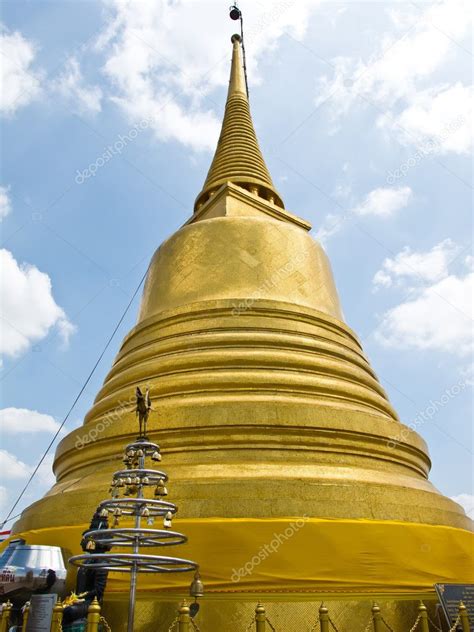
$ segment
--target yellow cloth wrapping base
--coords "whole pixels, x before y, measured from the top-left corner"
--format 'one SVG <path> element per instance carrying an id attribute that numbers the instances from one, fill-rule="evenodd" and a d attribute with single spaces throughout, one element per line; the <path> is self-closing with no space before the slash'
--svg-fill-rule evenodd
<path id="1" fill-rule="evenodd" d="M 173 529 L 188 535 L 189 542 L 182 546 L 143 549 L 144 553 L 154 553 L 191 559 L 199 562 L 207 592 L 238 592 L 289 591 L 378 593 L 383 594 L 425 592 L 433 588 L 433 584 L 455 582 L 474 583 L 474 538 L 471 532 L 450 527 L 389 521 L 349 520 L 326 520 L 310 518 L 264 519 L 231 519 L 211 518 L 174 520 Z M 87 525 L 36 530 L 20 534 L 30 544 L 47 544 L 60 546 L 72 555 L 78 553 L 81 534 Z M 142 574 L 139 581 L 139 590 L 181 589 L 190 583 L 190 574 Z M 109 577 L 108 591 L 127 590 L 129 579 L 127 574 L 115 573 Z"/>

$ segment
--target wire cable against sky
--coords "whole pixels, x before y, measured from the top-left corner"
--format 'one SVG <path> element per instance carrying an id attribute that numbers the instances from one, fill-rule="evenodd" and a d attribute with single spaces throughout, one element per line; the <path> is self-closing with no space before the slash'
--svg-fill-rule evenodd
<path id="1" fill-rule="evenodd" d="M 141 287 L 147 274 L 149 266 L 148 266 L 132 296 L 123 313 L 107 341 L 105 346 L 94 365 L 83 385 L 59 427 L 42 456 L 29 478 L 16 500 L 5 519 L 0 526 L 1 530 L 9 520 L 11 515 L 15 509 L 34 478 L 47 455 L 54 444 L 58 436 L 84 391 L 118 330 Z"/>

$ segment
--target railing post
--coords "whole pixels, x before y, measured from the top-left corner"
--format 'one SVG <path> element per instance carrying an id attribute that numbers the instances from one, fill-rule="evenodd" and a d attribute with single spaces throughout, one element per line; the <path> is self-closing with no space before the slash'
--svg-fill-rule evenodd
<path id="1" fill-rule="evenodd" d="M 458 611 L 460 618 L 462 630 L 464 632 L 470 632 L 470 625 L 468 613 L 466 608 L 462 601 L 460 602 Z"/>
<path id="2" fill-rule="evenodd" d="M 258 603 L 255 612 L 256 632 L 266 632 L 266 612 L 264 606 L 260 603 Z"/>
<path id="3" fill-rule="evenodd" d="M 380 609 L 380 607 L 375 603 L 374 602 L 372 609 L 372 613 L 374 632 L 383 632 L 383 628 L 382 615 Z"/>
<path id="4" fill-rule="evenodd" d="M 88 608 L 87 623 L 87 632 L 98 632 L 98 628 L 100 620 L 100 614 L 101 610 L 100 605 L 96 597 L 95 597 L 91 604 L 90 604 Z"/>
<path id="5" fill-rule="evenodd" d="M 22 623 L 22 632 L 26 632 L 30 608 L 30 603 L 28 600 L 23 607 L 22 612 L 23 616 Z"/>
<path id="6" fill-rule="evenodd" d="M 322 603 L 319 609 L 319 616 L 320 628 L 321 632 L 329 632 L 329 614 L 328 610 L 324 605 Z"/>
<path id="7" fill-rule="evenodd" d="M 3 604 L 3 607 L 1 612 L 0 627 L 0 632 L 8 632 L 10 622 L 10 618 L 12 606 L 11 602 L 8 599 L 7 602 Z"/>
<path id="8" fill-rule="evenodd" d="M 418 613 L 420 617 L 420 628 L 421 632 L 429 632 L 428 612 L 426 607 L 422 601 L 420 601 L 420 604 L 418 609 Z"/>
<path id="9" fill-rule="evenodd" d="M 179 611 L 178 628 L 179 632 L 189 632 L 190 628 L 191 619 L 190 614 L 190 609 L 186 601 L 183 602 L 180 607 Z"/>
<path id="10" fill-rule="evenodd" d="M 51 626 L 51 632 L 61 632 L 62 628 L 63 608 L 61 601 L 58 596 L 57 602 L 53 609 L 52 621 Z"/>

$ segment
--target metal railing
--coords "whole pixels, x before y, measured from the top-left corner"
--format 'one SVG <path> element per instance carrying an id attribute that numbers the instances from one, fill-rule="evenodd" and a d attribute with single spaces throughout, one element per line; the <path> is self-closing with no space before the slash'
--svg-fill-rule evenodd
<path id="1" fill-rule="evenodd" d="M 101 614 L 101 608 L 99 603 L 95 597 L 88 608 L 86 632 L 99 632 L 100 626 L 104 632 L 111 632 L 111 628 Z M 50 632 L 63 632 L 62 624 L 63 614 L 63 606 L 60 600 L 58 600 L 53 610 Z M 8 632 L 11 624 L 12 612 L 12 605 L 8 600 L 2 607 L 0 619 L 0 632 Z M 23 608 L 23 619 L 21 627 L 21 632 L 26 632 L 30 611 L 30 604 L 28 601 Z"/>
<path id="2" fill-rule="evenodd" d="M 168 632 L 200 632 L 198 625 L 191 616 L 189 606 L 185 600 L 181 604 L 176 617 L 168 628 Z M 279 632 L 267 616 L 265 607 L 262 603 L 258 603 L 253 616 L 245 632 Z M 100 604 L 95 598 L 88 608 L 86 632 L 99 632 L 99 628 L 104 632 L 111 632 L 111 628 L 101 614 Z M 396 632 L 392 626 L 386 621 L 379 606 L 375 602 L 372 607 L 367 625 L 361 632 Z M 440 628 L 430 619 L 425 605 L 420 602 L 416 619 L 410 629 L 398 632 L 442 632 Z M 319 607 L 318 618 L 308 632 L 342 632 L 331 618 L 329 609 L 323 604 Z M 464 604 L 460 601 L 456 620 L 450 628 L 448 632 L 455 632 L 460 629 L 464 632 L 470 632 L 471 629 L 467 610 Z M 11 623 L 12 605 L 8 600 L 3 606 L 0 617 L 0 632 L 8 632 Z M 51 632 L 62 632 L 63 606 L 59 599 L 53 610 Z M 30 606 L 28 601 L 23 610 L 23 620 L 21 632 L 26 632 Z"/>
<path id="3" fill-rule="evenodd" d="M 368 623 L 364 630 L 359 630 L 361 632 L 396 632 L 392 626 L 386 621 L 378 604 L 374 603 L 372 607 Z M 260 602 L 256 608 L 254 617 L 245 632 L 278 632 L 277 630 L 267 617 L 265 608 Z M 409 630 L 399 631 L 402 632 L 430 632 L 434 629 L 438 632 L 442 632 L 440 628 L 433 623 L 429 618 L 426 606 L 420 601 L 417 618 Z M 328 608 L 323 603 L 319 609 L 318 618 L 309 631 L 310 632 L 345 632 L 339 629 L 331 618 Z M 468 613 L 464 604 L 460 602 L 458 608 L 458 614 L 456 620 L 449 629 L 449 632 L 455 632 L 460 629 L 464 632 L 470 632 L 471 630 Z M 181 632 L 187 632 L 192 628 L 184 628 Z"/>

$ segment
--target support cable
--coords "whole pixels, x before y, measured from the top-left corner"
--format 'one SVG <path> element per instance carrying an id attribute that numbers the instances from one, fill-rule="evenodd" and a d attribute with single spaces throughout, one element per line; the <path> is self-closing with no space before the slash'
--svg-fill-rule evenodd
<path id="1" fill-rule="evenodd" d="M 117 332 L 142 285 L 148 272 L 147 268 L 131 298 L 108 340 L 89 374 L 55 434 L 43 454 L 22 490 L 14 503 L 5 519 L 1 524 L 0 529 L 9 521 L 10 517 L 28 488 L 43 462 L 51 449 L 62 429 L 83 393 Z"/>
<path id="2" fill-rule="evenodd" d="M 240 12 L 241 35 L 242 54 L 243 60 L 243 65 L 246 88 L 247 98 L 249 101 L 249 91 L 247 74 L 246 55 L 245 49 L 244 38 L 243 19 L 242 12 Z"/>

